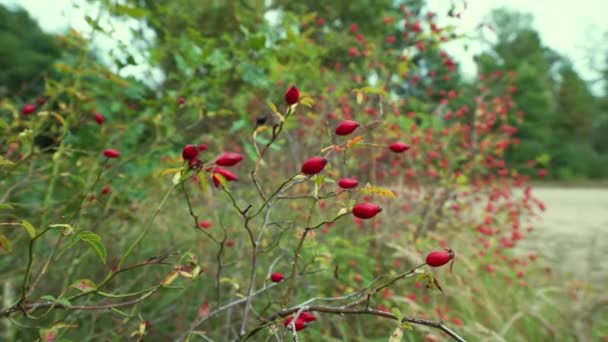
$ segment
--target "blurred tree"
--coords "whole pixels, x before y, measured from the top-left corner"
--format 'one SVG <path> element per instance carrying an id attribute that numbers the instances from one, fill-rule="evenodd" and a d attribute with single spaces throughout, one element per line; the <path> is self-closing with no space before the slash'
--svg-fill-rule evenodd
<path id="1" fill-rule="evenodd" d="M 491 49 L 479 57 L 480 72 L 489 75 L 501 69 L 516 71 L 516 92 L 513 96 L 513 100 L 526 116 L 523 124 L 514 123 L 519 127 L 518 137 L 522 140 L 520 147 L 510 150 L 508 154 L 508 160 L 520 163 L 536 158 L 547 151 L 551 157 L 551 167 L 556 169 L 555 175 L 585 177 L 589 176 L 587 172 L 598 157 L 591 147 L 593 126 L 603 126 L 599 121 L 598 100 L 591 92 L 587 83 L 576 72 L 569 61 L 548 47 L 544 46 L 537 31 L 532 28 L 533 16 L 504 9 L 497 9 L 490 13 L 489 20 L 495 29 L 496 41 L 486 40 L 491 44 Z M 570 145 L 566 151 L 564 145 Z M 600 138 L 596 145 L 601 145 Z"/>
<path id="2" fill-rule="evenodd" d="M 10 9 L 0 4 L 0 53 L 0 92 L 4 91 L 14 95 L 18 94 L 24 97 L 29 96 L 36 96 L 42 89 L 43 83 L 38 77 L 49 68 L 56 58 L 60 57 L 60 51 L 53 35 L 47 34 L 42 31 L 36 21 L 32 19 L 24 9 Z"/>

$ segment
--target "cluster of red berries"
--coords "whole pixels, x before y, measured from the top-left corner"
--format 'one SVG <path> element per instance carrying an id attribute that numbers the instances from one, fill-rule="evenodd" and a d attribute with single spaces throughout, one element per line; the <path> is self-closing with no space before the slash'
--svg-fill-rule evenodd
<path id="1" fill-rule="evenodd" d="M 212 173 L 212 180 L 215 186 L 221 185 L 220 176 L 227 181 L 237 181 L 239 176 L 224 167 L 229 167 L 234 166 L 241 162 L 243 158 L 241 154 L 233 152 L 224 152 L 214 162 L 212 167 L 207 168 L 206 170 Z M 200 152 L 207 150 L 207 145 L 203 144 L 196 145 L 192 144 L 187 144 L 182 151 L 182 158 L 187 161 L 190 168 L 197 168 L 202 166 L 203 162 L 198 157 Z"/>
<path id="2" fill-rule="evenodd" d="M 291 324 L 296 331 L 299 331 L 307 327 L 310 322 L 311 322 L 317 319 L 311 312 L 304 311 L 299 315 L 295 321 L 293 316 L 288 317 L 284 322 L 284 326 L 288 328 L 288 329 L 292 329 Z M 284 275 L 280 272 L 275 272 L 270 275 L 270 280 L 275 283 L 280 283 L 285 279 Z"/>

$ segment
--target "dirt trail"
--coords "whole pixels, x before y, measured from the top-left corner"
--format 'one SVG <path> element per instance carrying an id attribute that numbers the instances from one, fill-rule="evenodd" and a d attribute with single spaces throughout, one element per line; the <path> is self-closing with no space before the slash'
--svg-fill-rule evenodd
<path id="1" fill-rule="evenodd" d="M 537 227 L 533 232 L 526 243 L 526 247 L 544 251 L 555 264 L 560 265 L 558 269 L 562 272 L 573 275 L 593 274 L 595 279 L 608 277 L 608 264 L 601 262 L 600 256 L 608 252 L 608 189 L 579 188 L 538 187 L 533 190 L 534 195 L 546 203 L 547 209 Z"/>

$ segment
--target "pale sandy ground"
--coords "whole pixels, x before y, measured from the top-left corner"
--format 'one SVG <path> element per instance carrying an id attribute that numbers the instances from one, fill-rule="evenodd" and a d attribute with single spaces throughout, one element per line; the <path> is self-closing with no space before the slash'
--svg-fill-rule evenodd
<path id="1" fill-rule="evenodd" d="M 526 239 L 525 247 L 544 251 L 559 271 L 575 276 L 581 276 L 590 280 L 608 280 L 608 263 L 606 259 L 608 251 L 608 188 L 571 188 L 549 187 L 535 187 L 532 193 L 547 204 L 547 209 L 540 222 L 536 225 L 537 229 Z"/>

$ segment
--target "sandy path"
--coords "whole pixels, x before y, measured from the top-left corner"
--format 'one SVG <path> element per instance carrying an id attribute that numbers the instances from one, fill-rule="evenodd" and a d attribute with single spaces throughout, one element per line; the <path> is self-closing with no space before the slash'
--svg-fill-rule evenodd
<path id="1" fill-rule="evenodd" d="M 606 279 L 608 275 L 608 263 L 602 263 L 601 260 L 608 250 L 608 189 L 580 188 L 536 187 L 532 193 L 547 204 L 547 209 L 537 227 L 526 243 L 526 247 L 531 247 L 545 252 L 553 263 L 563 272 L 575 275 L 592 275 L 594 279 Z"/>

